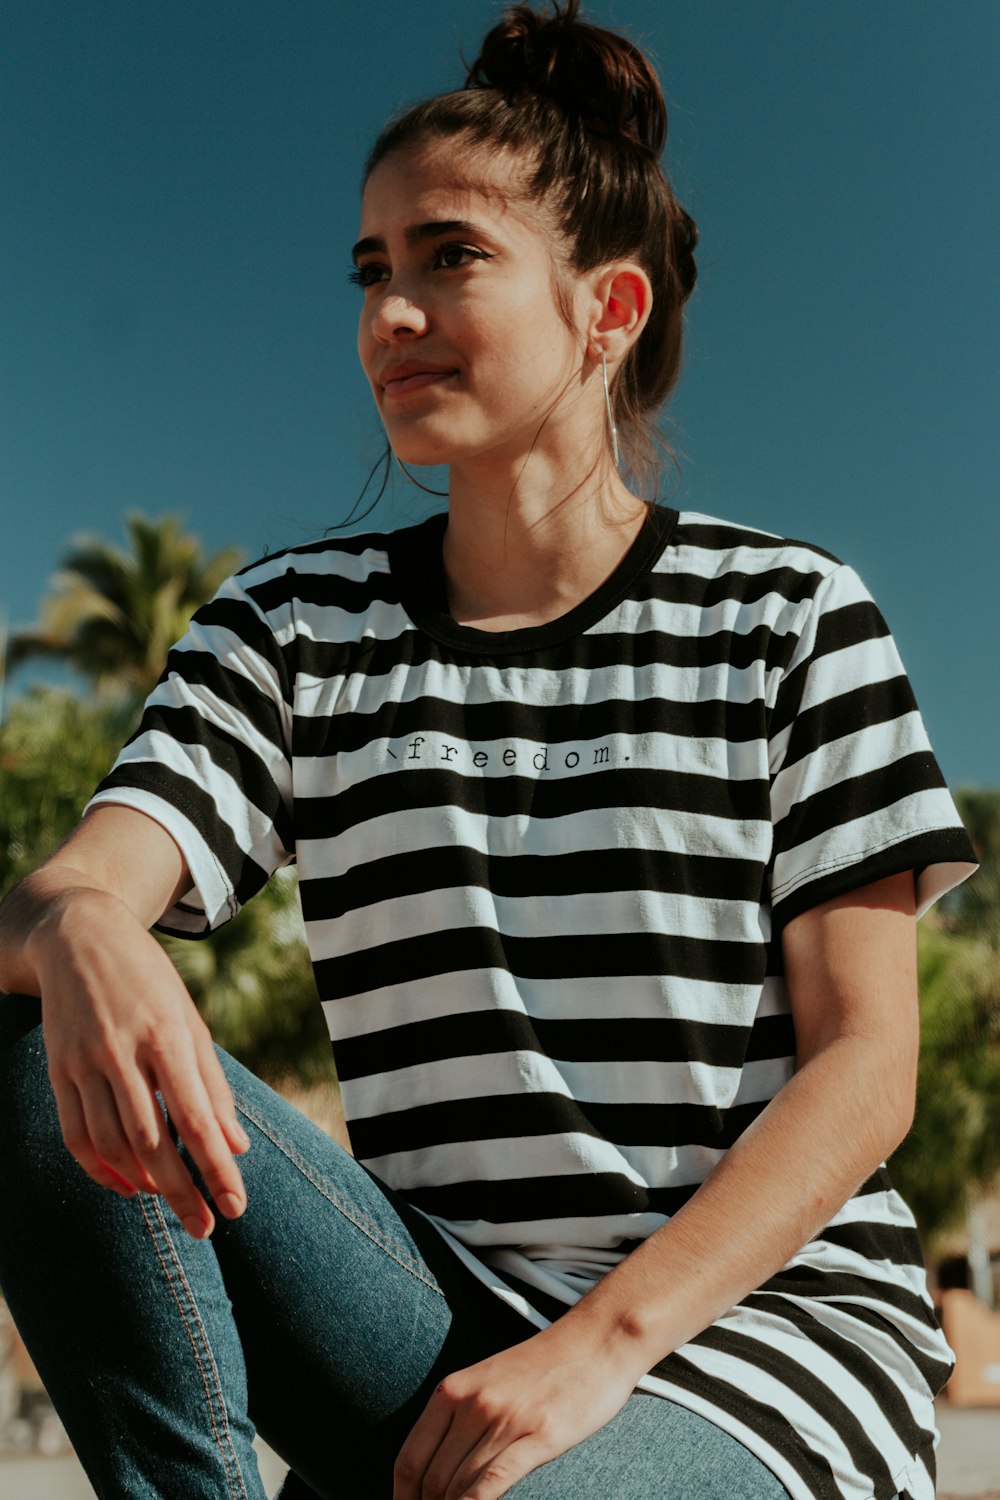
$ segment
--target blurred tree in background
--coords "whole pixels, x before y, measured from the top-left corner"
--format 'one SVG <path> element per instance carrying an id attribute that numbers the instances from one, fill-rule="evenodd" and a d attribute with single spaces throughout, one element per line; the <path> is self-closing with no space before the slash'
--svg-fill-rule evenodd
<path id="1" fill-rule="evenodd" d="M 0 731 L 0 896 L 70 833 L 91 794 L 136 726 L 141 702 L 162 673 L 170 646 L 184 632 L 192 614 L 239 564 L 240 554 L 232 548 L 207 557 L 175 516 L 151 520 L 135 513 L 127 518 L 129 551 L 95 537 L 74 542 L 40 607 L 40 625 L 12 635 L 7 669 L 38 656 L 66 661 L 95 689 L 86 699 L 64 689 L 36 688 L 13 700 Z M 332 1078 L 332 1057 L 305 947 L 294 872 L 283 872 L 232 922 L 199 943 L 161 937 L 219 1043 L 267 1081 L 307 1086 Z"/>
<path id="2" fill-rule="evenodd" d="M 970 1240 L 975 1238 L 972 1222 L 985 1195 L 1000 1188 L 1000 790 L 964 790 L 955 798 L 981 858 L 981 870 L 924 918 L 919 927 L 919 961 L 922 1034 L 918 1082 L 918 1107 L 913 1129 L 889 1164 L 894 1178 L 913 1209 L 927 1244 L 965 1219 L 970 1225 Z"/>

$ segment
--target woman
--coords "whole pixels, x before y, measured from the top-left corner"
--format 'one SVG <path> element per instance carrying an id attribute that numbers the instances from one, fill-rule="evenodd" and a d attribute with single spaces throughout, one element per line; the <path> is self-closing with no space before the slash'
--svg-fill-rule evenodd
<path id="1" fill-rule="evenodd" d="M 879 1166 L 909 1127 L 916 1051 L 913 915 L 970 870 L 971 851 L 935 765 L 889 635 L 855 575 L 817 548 L 641 502 L 622 474 L 643 467 L 642 423 L 674 385 L 696 234 L 659 169 L 666 117 L 656 76 L 632 45 L 579 20 L 573 3 L 549 19 L 517 6 L 488 36 L 465 90 L 419 105 L 382 133 L 368 164 L 354 277 L 363 290 L 358 351 L 398 460 L 450 466 L 448 515 L 412 529 L 300 546 L 242 572 L 200 613 L 77 832 L 4 906 L 0 982 L 30 998 L 5 1003 L 2 1164 L 5 1200 L 21 1207 L 0 1248 L 3 1289 L 100 1495 L 262 1495 L 250 1445 L 255 1425 L 292 1465 L 283 1494 L 421 1497 L 931 1497 L 934 1398 L 950 1362 L 927 1299 L 912 1222 Z M 357 1161 L 340 1151 L 212 1045 L 148 924 L 196 937 L 224 920 L 293 858 Z"/>

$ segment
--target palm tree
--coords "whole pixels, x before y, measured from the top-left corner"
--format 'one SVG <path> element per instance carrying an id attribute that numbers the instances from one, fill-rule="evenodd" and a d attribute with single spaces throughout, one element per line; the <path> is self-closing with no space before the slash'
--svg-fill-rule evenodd
<path id="1" fill-rule="evenodd" d="M 159 680 L 170 646 L 183 634 L 195 609 L 207 600 L 241 561 L 241 553 L 232 547 L 206 557 L 197 539 L 184 531 L 177 515 L 151 519 L 135 511 L 127 517 L 128 551 L 95 536 L 82 536 L 73 543 L 41 604 L 39 624 L 13 634 L 8 651 L 8 668 L 34 657 L 62 659 L 90 679 L 102 695 L 142 700 Z"/>

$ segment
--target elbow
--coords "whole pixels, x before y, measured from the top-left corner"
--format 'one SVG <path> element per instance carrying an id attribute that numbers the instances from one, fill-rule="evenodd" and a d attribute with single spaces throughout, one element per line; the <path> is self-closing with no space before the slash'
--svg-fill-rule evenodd
<path id="1" fill-rule="evenodd" d="M 880 1113 L 882 1134 L 884 1138 L 883 1160 L 893 1153 L 907 1136 L 914 1122 L 916 1107 L 916 1057 L 912 1061 L 912 1066 L 903 1066 L 898 1054 L 888 1060 L 889 1070 L 883 1073 L 879 1090 L 883 1101 L 883 1109 Z"/>

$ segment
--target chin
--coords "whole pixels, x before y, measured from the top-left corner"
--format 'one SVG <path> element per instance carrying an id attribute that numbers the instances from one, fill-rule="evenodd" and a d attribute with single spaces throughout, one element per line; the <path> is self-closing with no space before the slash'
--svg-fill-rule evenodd
<path id="1" fill-rule="evenodd" d="M 391 428 L 387 425 L 386 434 L 394 455 L 404 464 L 422 467 L 432 467 L 450 464 L 455 455 L 455 444 L 431 433 L 398 426 Z"/>

